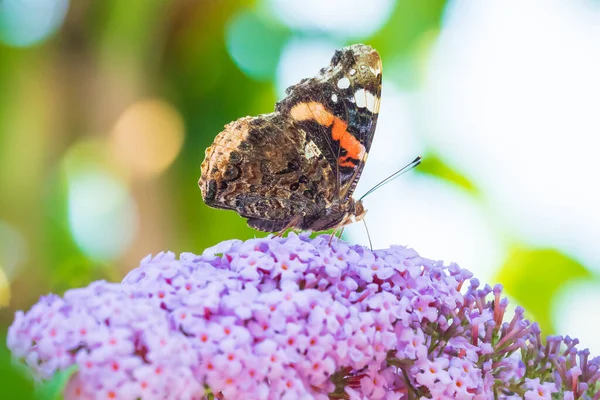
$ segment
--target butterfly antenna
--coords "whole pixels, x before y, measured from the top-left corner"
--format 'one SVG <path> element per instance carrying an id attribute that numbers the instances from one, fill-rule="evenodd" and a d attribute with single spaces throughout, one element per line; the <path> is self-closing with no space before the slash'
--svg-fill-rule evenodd
<path id="1" fill-rule="evenodd" d="M 360 201 L 373 192 L 391 181 L 409 171 L 419 165 L 421 162 L 422 157 L 419 156 L 411 162 L 383 180 L 374 186 L 364 194 L 360 197 L 359 201 Z"/>
<path id="2" fill-rule="evenodd" d="M 370 234 L 364 216 L 362 220 L 366 230 L 369 243 L 371 251 L 373 251 L 373 248 L 371 239 Z"/>

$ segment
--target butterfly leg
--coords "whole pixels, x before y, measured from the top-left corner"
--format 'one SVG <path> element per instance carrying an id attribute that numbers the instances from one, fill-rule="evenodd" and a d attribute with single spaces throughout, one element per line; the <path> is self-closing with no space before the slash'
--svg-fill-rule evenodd
<path id="1" fill-rule="evenodd" d="M 333 238 L 335 235 L 338 229 L 339 228 L 334 228 L 333 232 L 331 233 L 330 238 L 328 244 L 330 247 L 333 239 Z"/>
<path id="2" fill-rule="evenodd" d="M 274 235 L 274 237 L 283 237 L 284 234 L 288 229 L 293 228 L 298 225 L 298 224 L 301 220 L 302 217 L 296 217 L 292 218 L 279 232 Z"/>
<path id="3" fill-rule="evenodd" d="M 338 239 L 341 239 L 345 226 L 340 227 L 342 228 L 336 227 L 338 228 L 334 228 L 333 232 L 331 234 L 329 242 L 329 245 L 331 245 L 333 239 L 338 231 L 338 229 L 340 233 L 339 234 Z"/>

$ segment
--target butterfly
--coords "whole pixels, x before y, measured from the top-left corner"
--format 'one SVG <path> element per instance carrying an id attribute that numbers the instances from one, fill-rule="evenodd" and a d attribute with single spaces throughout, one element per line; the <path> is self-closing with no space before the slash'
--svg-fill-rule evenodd
<path id="1" fill-rule="evenodd" d="M 286 97 L 277 103 L 274 112 L 252 117 L 248 116 L 229 123 L 206 150 L 199 182 L 204 202 L 210 207 L 233 210 L 246 219 L 250 227 L 267 232 L 282 232 L 288 229 L 319 231 L 342 227 L 363 218 L 366 212 L 361 200 L 355 200 L 352 196 L 362 172 L 374 137 L 380 106 L 382 78 L 382 63 L 378 52 L 368 45 L 355 44 L 335 51 L 329 65 L 312 78 L 306 78 L 286 89 Z"/>

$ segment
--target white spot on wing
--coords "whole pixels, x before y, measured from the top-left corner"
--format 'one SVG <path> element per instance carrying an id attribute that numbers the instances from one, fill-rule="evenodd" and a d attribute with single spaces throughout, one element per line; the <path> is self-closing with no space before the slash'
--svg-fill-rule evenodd
<path id="1" fill-rule="evenodd" d="M 305 149 L 305 156 L 309 159 L 322 155 L 318 147 L 313 141 L 310 141 L 306 144 Z"/>
<path id="2" fill-rule="evenodd" d="M 331 98 L 333 102 L 337 102 L 338 98 L 336 94 L 335 93 L 331 95 Z"/>
<path id="3" fill-rule="evenodd" d="M 371 67 L 370 69 L 372 73 L 376 76 L 378 76 L 381 72 L 382 71 L 378 68 L 373 68 Z"/>
<path id="4" fill-rule="evenodd" d="M 367 103 L 366 102 L 366 98 L 365 91 L 364 89 L 360 89 L 355 92 L 354 96 L 356 103 L 356 105 L 360 108 L 365 108 Z"/>
<path id="5" fill-rule="evenodd" d="M 367 105 L 366 105 L 368 110 L 375 113 L 376 112 L 378 112 L 375 110 L 376 96 L 370 92 L 367 91 L 366 94 Z"/>
<path id="6" fill-rule="evenodd" d="M 349 87 L 350 85 L 350 80 L 346 77 L 344 77 L 339 80 L 337 84 L 338 88 L 343 89 L 345 89 Z"/>
<path id="7" fill-rule="evenodd" d="M 377 113 L 379 109 L 376 109 L 376 104 L 378 100 L 376 96 L 370 92 L 363 89 L 359 89 L 355 92 L 354 96 L 356 104 L 359 108 L 366 108 L 373 113 Z"/>

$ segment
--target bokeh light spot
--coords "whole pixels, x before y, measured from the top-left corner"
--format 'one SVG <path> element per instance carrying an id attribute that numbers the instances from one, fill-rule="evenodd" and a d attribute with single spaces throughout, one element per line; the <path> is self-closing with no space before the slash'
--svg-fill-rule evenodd
<path id="1" fill-rule="evenodd" d="M 395 4 L 395 0 L 373 0 L 369 1 L 357 0 L 329 0 L 325 1 L 319 0 L 292 1 L 287 0 L 268 0 L 268 4 L 284 22 L 293 28 L 325 32 L 341 38 L 355 38 L 366 37 L 374 33 L 384 25 L 392 14 Z"/>
<path id="2" fill-rule="evenodd" d="M 580 340 L 581 348 L 589 348 L 592 354 L 598 354 L 600 351 L 600 337 L 597 332 L 600 331 L 600 321 L 597 317 L 598 304 L 600 304 L 600 282 L 587 280 L 577 280 L 569 283 L 563 286 L 561 291 L 553 298 L 552 311 L 553 320 L 557 330 L 557 334 L 565 335 L 567 334 Z"/>
<path id="3" fill-rule="evenodd" d="M 136 208 L 133 200 L 122 183 L 106 171 L 101 169 L 82 169 L 71 174 L 68 183 L 68 211 L 69 225 L 75 241 L 84 253 L 93 259 L 101 261 L 109 261 L 117 258 L 129 247 L 136 231 L 137 225 L 137 217 Z"/>
<path id="4" fill-rule="evenodd" d="M 180 113 L 171 105 L 165 101 L 154 99 L 138 101 L 127 108 L 117 121 L 111 135 L 111 148 L 120 163 L 129 169 L 137 177 L 152 177 L 162 172 L 171 165 L 179 153 L 183 144 L 184 136 L 184 124 Z"/>
<path id="5" fill-rule="evenodd" d="M 19 267 L 23 265 L 27 258 L 27 244 L 24 238 L 19 231 L 4 221 L 0 221 L 0 266 L 3 268 L 6 279 L 11 280 L 17 275 Z"/>
<path id="6" fill-rule="evenodd" d="M 69 0 L 2 0 L 0 3 L 0 41 L 12 46 L 19 47 L 26 47 L 40 42 L 47 38 L 57 30 L 62 24 L 68 11 Z"/>
<path id="7" fill-rule="evenodd" d="M 229 54 L 241 70 L 250 77 L 257 80 L 270 80 L 275 73 L 281 50 L 289 35 L 288 31 L 271 23 L 256 13 L 248 10 L 244 10 L 234 16 L 228 25 L 226 35 L 226 43 Z"/>
<path id="8" fill-rule="evenodd" d="M 105 140 L 97 138 L 87 139 L 80 141 L 71 146 L 63 158 L 62 163 L 67 182 L 68 223 L 74 240 L 87 257 L 99 261 L 109 261 L 117 258 L 128 248 L 134 237 L 137 227 L 138 218 L 136 205 L 124 184 L 123 177 L 119 175 L 119 169 L 108 155 L 107 144 Z"/>

